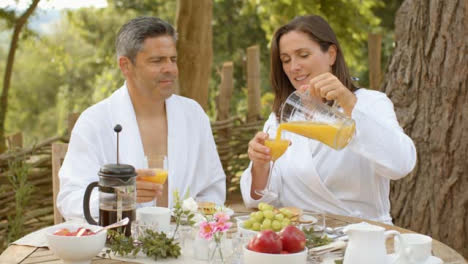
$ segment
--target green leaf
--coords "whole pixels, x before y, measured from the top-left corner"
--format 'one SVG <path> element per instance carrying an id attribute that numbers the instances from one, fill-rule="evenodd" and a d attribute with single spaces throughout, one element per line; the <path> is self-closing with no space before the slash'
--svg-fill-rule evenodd
<path id="1" fill-rule="evenodd" d="M 184 196 L 184 200 L 189 198 L 190 196 L 190 190 L 188 187 L 187 190 Z"/>
<path id="2" fill-rule="evenodd" d="M 310 229 L 304 228 L 302 230 L 306 236 L 306 247 L 311 248 L 319 246 L 326 245 L 334 241 L 327 236 L 322 236 L 315 234 L 314 228 L 312 227 L 308 228 Z"/>

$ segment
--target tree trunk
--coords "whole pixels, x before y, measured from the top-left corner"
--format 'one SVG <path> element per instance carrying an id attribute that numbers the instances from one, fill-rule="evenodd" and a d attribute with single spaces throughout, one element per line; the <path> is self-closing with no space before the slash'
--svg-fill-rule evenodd
<path id="1" fill-rule="evenodd" d="M 30 16 L 34 11 L 38 4 L 40 0 L 34 0 L 25 12 L 15 21 L 14 28 L 7 60 L 6 65 L 3 84 L 3 88 L 2 93 L 0 99 L 0 153 L 2 153 L 6 150 L 5 139 L 5 122 L 8 106 L 8 96 L 13 68 L 14 59 L 18 44 L 19 36 L 22 29 L 25 24 Z"/>
<path id="2" fill-rule="evenodd" d="M 208 90 L 211 73 L 212 55 L 212 13 L 213 5 L 212 0 L 178 0 L 177 20 L 178 41 L 177 45 L 178 55 L 179 79 L 179 90 L 182 96 L 186 96 L 195 100 L 206 110 L 208 101 Z"/>
<path id="3" fill-rule="evenodd" d="M 414 140 L 418 153 L 418 162 L 413 172 L 401 180 L 392 183 L 391 193 L 392 213 L 396 225 L 429 235 L 449 245 L 468 258 L 468 180 L 468 73 L 467 8 L 465 0 L 442 0 L 416 1 L 406 0 L 397 12 L 395 26 L 396 47 L 388 69 L 383 89 L 393 101 L 400 123 L 410 137 Z"/>

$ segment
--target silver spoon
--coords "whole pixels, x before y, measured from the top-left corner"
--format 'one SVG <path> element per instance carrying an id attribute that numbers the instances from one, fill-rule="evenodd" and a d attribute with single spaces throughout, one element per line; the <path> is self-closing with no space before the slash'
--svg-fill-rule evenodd
<path id="1" fill-rule="evenodd" d="M 347 226 L 339 226 L 341 227 L 336 227 L 334 228 L 330 227 L 326 227 L 325 230 L 326 233 L 331 234 L 337 235 L 340 236 L 345 235 L 343 231 L 343 229 Z"/>
<path id="2" fill-rule="evenodd" d="M 110 229 L 118 227 L 127 225 L 129 221 L 129 219 L 130 218 L 126 217 L 125 218 L 117 222 L 107 226 L 101 228 L 93 232 L 96 234 L 104 230 Z M 84 228 L 77 233 L 76 237 L 79 237 L 83 235 L 83 233 L 87 230 Z"/>

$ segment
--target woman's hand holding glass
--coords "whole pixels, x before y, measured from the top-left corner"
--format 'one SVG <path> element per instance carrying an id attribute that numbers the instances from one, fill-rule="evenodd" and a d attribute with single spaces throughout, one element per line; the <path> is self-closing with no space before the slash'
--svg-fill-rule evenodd
<path id="1" fill-rule="evenodd" d="M 269 148 L 265 146 L 265 142 L 269 137 L 268 133 L 262 132 L 258 132 L 250 142 L 249 141 L 248 148 L 248 155 L 250 159 L 253 163 L 254 165 L 258 165 L 262 167 L 267 167 L 272 158 L 270 148 Z"/>
<path id="2" fill-rule="evenodd" d="M 269 148 L 265 146 L 265 141 L 270 136 L 264 132 L 258 132 L 254 137 L 248 144 L 248 154 L 249 158 L 252 162 L 252 168 L 251 170 L 252 176 L 251 197 L 255 199 L 259 199 L 263 196 L 257 194 L 256 190 L 263 190 L 267 183 L 269 174 L 271 157 L 271 152 Z"/>
<path id="3" fill-rule="evenodd" d="M 258 199 L 268 194 L 278 198 L 278 194 L 272 191 L 270 187 L 270 183 L 275 162 L 287 149 L 290 143 L 289 141 L 278 138 L 270 139 L 269 134 L 270 127 L 268 127 L 267 132 L 258 132 L 255 136 L 249 143 L 248 154 L 250 159 L 253 163 L 252 168 L 252 175 L 251 198 Z M 272 160 L 272 166 L 269 165 Z"/>

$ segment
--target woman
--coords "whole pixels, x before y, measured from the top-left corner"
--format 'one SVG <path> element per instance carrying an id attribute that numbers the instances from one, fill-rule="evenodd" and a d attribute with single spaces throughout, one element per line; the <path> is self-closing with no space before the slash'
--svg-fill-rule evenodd
<path id="1" fill-rule="evenodd" d="M 389 193 L 389 181 L 399 179 L 405 176 L 414 168 L 416 161 L 416 151 L 412 140 L 404 133 L 397 120 L 392 103 L 384 93 L 355 87 L 352 83 L 340 46 L 332 29 L 324 19 L 318 16 L 312 15 L 296 18 L 276 31 L 271 44 L 271 84 L 275 95 L 273 110 L 264 127 L 265 132 L 258 132 L 249 143 L 248 153 L 251 163 L 242 175 L 241 182 L 242 196 L 247 207 L 254 207 L 262 201 L 279 206 L 295 206 L 306 210 L 319 211 L 335 214 L 354 216 L 391 224 Z M 283 138 L 291 141 L 289 148 L 276 162 L 272 172 L 270 189 L 278 195 L 258 195 L 265 189 L 269 174 L 271 157 L 269 150 L 264 144 L 265 139 L 274 137 L 280 115 L 280 106 L 292 92 L 309 90 L 310 96 L 318 97 L 324 102 L 336 101 L 340 110 L 356 122 L 356 133 L 348 145 L 340 151 L 335 150 L 318 141 L 306 138 L 289 132 L 283 133 Z"/>

